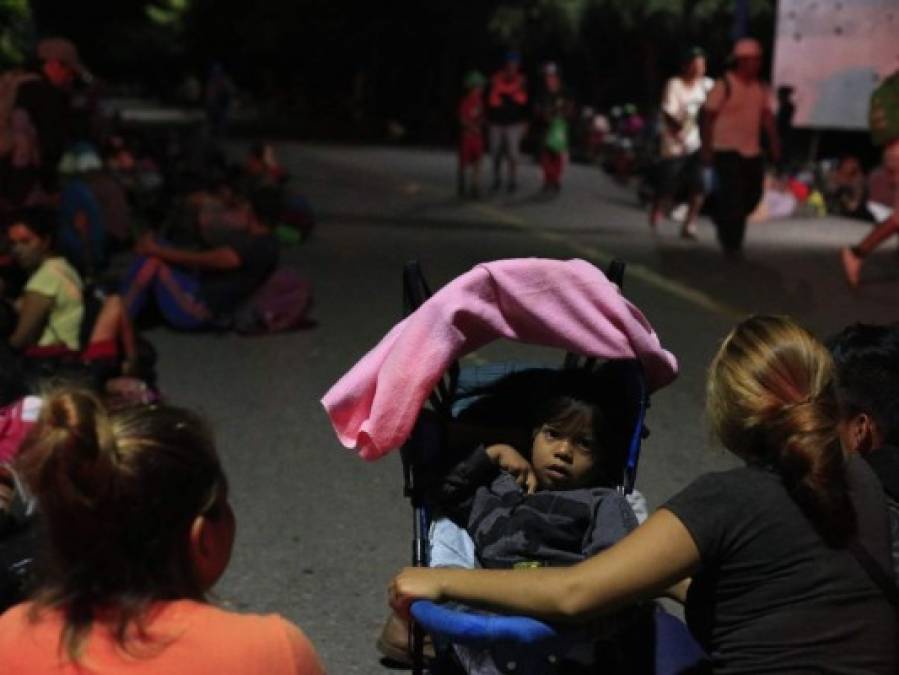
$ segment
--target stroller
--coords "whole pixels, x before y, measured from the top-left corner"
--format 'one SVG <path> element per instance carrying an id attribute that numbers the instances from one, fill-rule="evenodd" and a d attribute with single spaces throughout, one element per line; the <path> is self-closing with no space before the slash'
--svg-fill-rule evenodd
<path id="1" fill-rule="evenodd" d="M 357 447 L 364 458 L 374 459 L 401 445 L 406 494 L 413 506 L 413 566 L 428 566 L 430 511 L 426 496 L 427 476 L 445 445 L 437 421 L 453 419 L 465 394 L 466 381 L 484 377 L 460 367 L 457 358 L 499 337 L 568 350 L 562 367 L 594 369 L 599 359 L 620 361 L 622 393 L 633 402 L 633 428 L 618 490 L 626 495 L 633 491 L 649 393 L 669 383 L 677 375 L 675 358 L 664 350 L 641 313 L 618 294 L 625 266 L 619 261 L 613 262 L 607 278 L 585 261 L 555 261 L 534 259 L 501 261 L 483 265 L 447 285 L 430 302 L 431 292 L 417 264 L 411 262 L 404 270 L 405 319 L 322 399 L 343 444 Z M 458 672 L 450 650 L 440 647 L 451 644 L 494 647 L 499 656 L 493 660 L 507 672 L 561 673 L 556 655 L 579 637 L 531 618 L 476 614 L 420 600 L 412 605 L 413 622 L 411 640 L 415 673 L 425 673 L 422 646 L 425 631 L 434 638 L 438 658 L 428 666 L 431 674 Z M 655 673 L 686 672 L 702 660 L 702 654 L 680 621 L 662 612 L 655 612 L 653 620 Z M 416 366 L 422 377 L 411 374 L 402 356 L 407 346 L 414 346 Z M 525 653 L 546 655 L 544 659 L 518 659 Z M 417 414 L 427 398 L 430 414 Z M 570 315 L 571 321 L 552 322 L 564 315 Z M 363 393 L 361 383 L 371 385 Z M 389 399 L 389 411 L 381 405 Z"/>

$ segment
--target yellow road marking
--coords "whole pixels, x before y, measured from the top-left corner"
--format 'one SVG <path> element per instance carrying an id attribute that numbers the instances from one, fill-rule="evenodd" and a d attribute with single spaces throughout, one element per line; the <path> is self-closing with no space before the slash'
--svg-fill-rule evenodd
<path id="1" fill-rule="evenodd" d="M 663 292 L 690 303 L 705 310 L 722 315 L 732 320 L 739 320 L 751 313 L 716 299 L 705 292 L 673 279 L 669 278 L 642 264 L 627 263 L 627 275 Z M 475 203 L 467 206 L 494 220 L 528 232 L 537 238 L 564 245 L 577 254 L 598 263 L 605 269 L 616 256 L 595 246 L 576 241 L 562 233 L 545 230 L 521 217 L 510 213 L 488 204 Z"/>

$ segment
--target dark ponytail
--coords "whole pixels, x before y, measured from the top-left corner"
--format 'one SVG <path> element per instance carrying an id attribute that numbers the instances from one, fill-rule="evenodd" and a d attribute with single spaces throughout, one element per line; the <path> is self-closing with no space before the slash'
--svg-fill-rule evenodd
<path id="1" fill-rule="evenodd" d="M 98 609 L 111 610 L 119 643 L 124 647 L 132 625 L 137 627 L 136 636 L 145 636 L 142 620 L 148 607 L 155 601 L 185 598 L 202 599 L 203 590 L 195 576 L 187 549 L 187 533 L 196 515 L 209 512 L 226 491 L 226 483 L 207 427 L 193 413 L 167 406 L 141 407 L 109 412 L 97 397 L 86 391 L 70 390 L 47 395 L 39 420 L 23 443 L 16 466 L 25 484 L 37 500 L 44 521 L 50 555 L 46 579 L 36 599 L 35 612 L 51 606 L 62 610 L 65 624 L 61 641 L 72 661 L 77 661 Z"/>

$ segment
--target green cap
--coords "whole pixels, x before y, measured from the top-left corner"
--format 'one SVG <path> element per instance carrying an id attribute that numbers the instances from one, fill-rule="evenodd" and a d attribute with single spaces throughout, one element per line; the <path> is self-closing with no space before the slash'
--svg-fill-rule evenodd
<path id="1" fill-rule="evenodd" d="M 482 87 L 486 84 L 486 79 L 482 73 L 476 70 L 472 70 L 465 75 L 464 82 L 465 89 L 472 89 Z"/>

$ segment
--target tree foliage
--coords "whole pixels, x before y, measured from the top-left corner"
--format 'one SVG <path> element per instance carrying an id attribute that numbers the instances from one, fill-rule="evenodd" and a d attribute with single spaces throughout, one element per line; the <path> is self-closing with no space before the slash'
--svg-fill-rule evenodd
<path id="1" fill-rule="evenodd" d="M 776 0 L 427 0 L 393 0 L 379 3 L 356 0 L 133 0 L 0 0 L 0 26 L 10 26 L 7 16 L 25 17 L 30 5 L 36 36 L 61 35 L 74 39 L 89 67 L 109 79 L 154 80 L 163 92 L 189 72 L 202 77 L 212 62 L 220 62 L 243 88 L 296 112 L 297 120 L 309 116 L 362 126 L 395 119 L 423 138 L 451 132 L 453 112 L 464 72 L 471 68 L 492 72 L 510 47 L 521 51 L 528 74 L 535 77 L 541 63 L 551 59 L 561 66 L 564 79 L 583 103 L 603 107 L 625 102 L 654 106 L 663 81 L 675 67 L 678 54 L 687 46 L 700 45 L 708 51 L 712 70 L 720 69 L 731 46 L 735 7 L 747 2 L 749 29 L 769 48 Z M 10 29 L 0 29 L 0 54 L 22 39 L 9 41 Z"/>
<path id="2" fill-rule="evenodd" d="M 18 64 L 25 60 L 31 41 L 31 14 L 29 5 L 27 0 L 0 0 L 0 64 Z"/>

